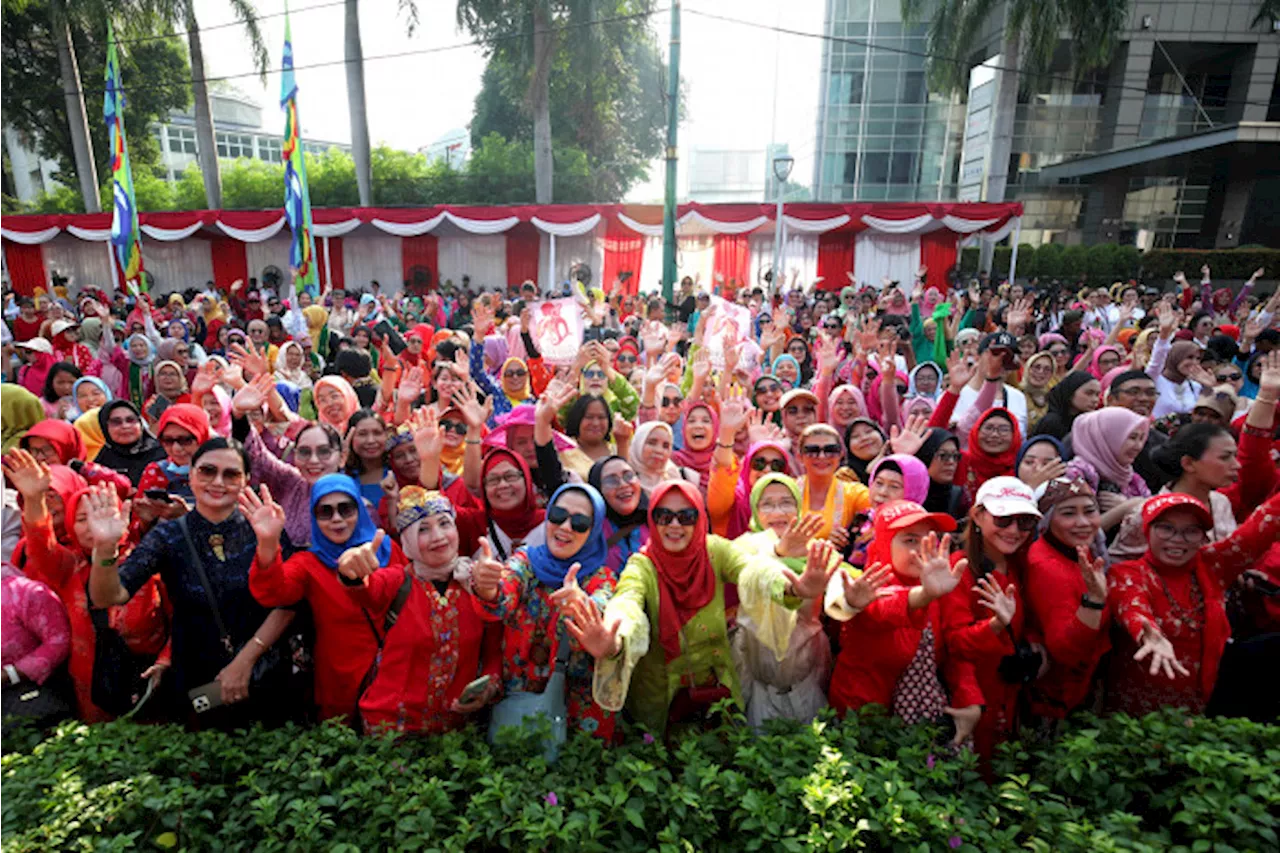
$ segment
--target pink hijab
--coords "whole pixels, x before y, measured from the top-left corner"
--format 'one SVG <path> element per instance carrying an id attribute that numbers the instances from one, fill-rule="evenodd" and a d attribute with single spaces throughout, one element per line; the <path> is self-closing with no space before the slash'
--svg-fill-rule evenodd
<path id="1" fill-rule="evenodd" d="M 1123 488 L 1128 486 L 1134 475 L 1132 464 L 1124 465 L 1118 459 L 1118 454 L 1129 435 L 1136 429 L 1141 428 L 1145 433 L 1149 428 L 1149 421 L 1145 417 L 1120 406 L 1108 406 L 1101 409 L 1079 415 L 1073 423 L 1071 431 L 1072 450 L 1076 459 L 1089 463 L 1095 468 L 1102 479 Z"/>
<path id="2" fill-rule="evenodd" d="M 842 384 L 833 390 L 828 399 L 826 414 L 827 421 L 841 430 L 849 425 L 845 423 L 836 423 L 833 416 L 835 402 L 842 394 L 850 394 L 854 399 L 858 408 L 858 413 L 854 415 L 854 419 L 867 416 L 867 405 L 862 390 L 851 384 Z"/>
<path id="3" fill-rule="evenodd" d="M 1104 378 L 1100 366 L 1100 359 L 1103 354 L 1107 352 L 1115 352 L 1123 363 L 1126 354 L 1123 348 L 1115 345 L 1106 345 L 1098 348 L 1094 352 L 1088 372 L 1100 381 Z"/>
<path id="4" fill-rule="evenodd" d="M 904 481 L 904 499 L 916 503 L 921 503 L 927 498 L 930 484 L 927 466 L 914 456 L 902 454 L 893 454 L 877 460 L 868 473 L 868 482 L 872 482 L 879 469 L 889 462 L 894 463 L 901 473 Z"/>

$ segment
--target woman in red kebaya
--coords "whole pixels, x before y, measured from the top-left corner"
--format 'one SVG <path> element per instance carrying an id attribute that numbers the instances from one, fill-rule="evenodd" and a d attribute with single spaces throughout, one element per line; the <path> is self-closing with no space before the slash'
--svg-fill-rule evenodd
<path id="1" fill-rule="evenodd" d="M 1092 489 L 1082 478 L 1051 480 L 1039 502 L 1042 535 L 1031 545 L 1028 557 L 1029 570 L 1022 587 L 1026 609 L 1028 633 L 1039 637 L 1048 654 L 1049 670 L 1029 686 L 1032 714 L 1059 721 L 1086 702 L 1100 658 L 1111 648 L 1109 631 L 1112 615 L 1107 603 L 1106 561 L 1102 554 L 1100 531 L 1100 509 Z"/>
<path id="2" fill-rule="evenodd" d="M 833 596 L 829 586 L 825 612 L 842 623 L 841 650 L 832 675 L 828 701 L 841 714 L 872 704 L 881 704 L 909 724 L 950 715 L 955 721 L 957 745 L 971 737 L 981 715 L 982 695 L 971 664 L 959 658 L 947 645 L 942 630 L 940 599 L 956 587 L 968 564 L 965 560 L 949 565 L 950 535 L 938 540 L 938 533 L 954 531 L 957 522 L 948 515 L 927 512 L 919 504 L 899 500 L 880 507 L 875 518 L 875 535 L 868 550 L 868 579 L 876 578 L 886 567 L 892 571 L 892 579 L 865 608 L 857 609 L 852 581 L 840 574 L 846 594 Z"/>
<path id="3" fill-rule="evenodd" d="M 1149 548 L 1142 558 L 1113 566 L 1109 601 L 1122 630 L 1113 659 L 1107 705 L 1110 710 L 1142 715 L 1166 705 L 1203 713 L 1216 682 L 1219 664 L 1231 632 L 1224 604 L 1224 592 L 1280 537 L 1280 493 L 1272 496 L 1227 539 L 1204 545 L 1214 520 L 1204 504 L 1187 494 L 1169 493 L 1148 500 L 1141 513 Z"/>
<path id="4" fill-rule="evenodd" d="M 1016 730 L 1019 694 L 1023 686 L 1040 675 L 1045 663 L 1042 647 L 1027 642 L 1020 587 L 1027 574 L 1026 550 L 1040 516 L 1031 488 L 1014 477 L 996 477 L 986 481 L 978 490 L 965 537 L 965 549 L 951 555 L 952 564 L 967 563 L 957 587 L 940 600 L 943 630 L 948 650 L 972 664 L 984 699 L 984 709 L 975 733 L 975 750 L 982 756 L 989 759 L 996 744 L 1012 737 Z"/>

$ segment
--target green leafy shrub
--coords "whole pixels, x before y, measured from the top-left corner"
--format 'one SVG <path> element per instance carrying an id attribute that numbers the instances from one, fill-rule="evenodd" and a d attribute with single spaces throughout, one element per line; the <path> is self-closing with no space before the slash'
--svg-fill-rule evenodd
<path id="1" fill-rule="evenodd" d="M 491 748 L 477 730 L 424 739 L 361 738 L 341 726 L 226 734 L 119 723 L 97 726 L 68 725 L 37 745 L 19 736 L 6 745 L 23 749 L 3 757 L 3 849 L 7 851 L 158 849 L 223 850 L 796 850 L 1276 850 L 1276 816 L 1280 814 L 1280 728 L 1233 720 L 1206 720 L 1168 711 L 1145 718 L 1085 718 L 1058 741 L 1044 746 L 1011 745 L 997 757 L 989 785 L 971 755 L 950 756 L 928 728 L 908 729 L 873 712 L 841 722 L 825 719 L 809 726 L 776 724 L 760 735 L 735 724 L 676 740 L 670 747 L 632 731 L 616 749 L 584 736 L 570 740 L 556 765 L 547 768 L 528 734 L 510 732 Z"/>

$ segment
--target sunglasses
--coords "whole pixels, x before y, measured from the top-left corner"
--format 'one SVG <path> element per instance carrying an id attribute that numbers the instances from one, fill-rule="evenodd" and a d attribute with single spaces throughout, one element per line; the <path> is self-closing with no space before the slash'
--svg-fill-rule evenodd
<path id="1" fill-rule="evenodd" d="M 226 485 L 235 485 L 244 481 L 245 471 L 236 469 L 220 469 L 214 465 L 205 464 L 197 466 L 194 470 L 197 479 L 207 483 L 211 483 L 220 478 Z"/>
<path id="2" fill-rule="evenodd" d="M 628 485 L 634 482 L 638 479 L 638 475 L 633 471 L 628 470 L 619 474 L 603 477 L 601 481 L 603 488 L 610 490 L 616 489 L 623 485 Z"/>
<path id="3" fill-rule="evenodd" d="M 1004 529 L 1016 523 L 1019 531 L 1024 532 L 1028 532 L 1034 529 L 1038 522 L 1037 517 L 1030 515 L 1018 515 L 1016 516 L 992 516 L 993 522 L 997 528 Z"/>
<path id="4" fill-rule="evenodd" d="M 140 421 L 139 417 L 129 416 L 130 417 L 118 418 L 112 418 L 108 420 L 108 427 L 114 428 L 138 425 Z"/>
<path id="5" fill-rule="evenodd" d="M 686 508 L 678 511 L 674 511 L 664 507 L 654 508 L 652 515 L 653 523 L 658 526 L 667 526 L 675 522 L 684 527 L 691 527 L 697 524 L 700 512 L 695 508 Z"/>
<path id="6" fill-rule="evenodd" d="M 527 371 L 522 368 L 515 368 L 504 371 L 503 376 L 506 378 L 514 378 L 519 379 L 527 376 Z"/>
<path id="7" fill-rule="evenodd" d="M 837 457 L 841 455 L 842 449 L 839 444 L 830 444 L 826 445 L 807 445 L 803 446 L 802 451 L 805 456 L 814 457 Z"/>
<path id="8" fill-rule="evenodd" d="M 1240 372 L 1233 371 L 1214 375 L 1217 382 L 1230 382 L 1239 380 L 1243 378 L 1243 374 Z"/>
<path id="9" fill-rule="evenodd" d="M 583 378 L 592 380 L 605 378 L 605 371 L 598 369 L 589 369 L 583 371 L 582 374 Z"/>
<path id="10" fill-rule="evenodd" d="M 943 462 L 950 463 L 956 463 L 960 461 L 961 457 L 961 453 L 951 452 L 940 452 L 935 454 L 935 458 Z"/>
<path id="11" fill-rule="evenodd" d="M 679 397 L 662 397 L 662 406 L 665 407 L 678 406 L 684 401 Z"/>
<path id="12" fill-rule="evenodd" d="M 546 520 L 550 526 L 561 526 L 568 520 L 573 531 L 579 533 L 584 533 L 590 530 L 592 523 L 592 518 L 586 514 L 578 513 L 571 514 L 568 510 L 560 506 L 553 506 L 546 511 Z"/>
<path id="13" fill-rule="evenodd" d="M 771 383 L 769 384 L 762 385 L 757 388 L 757 393 L 759 394 L 780 393 L 782 389 L 781 385 L 777 383 Z"/>
<path id="14" fill-rule="evenodd" d="M 315 512 L 316 519 L 322 521 L 330 521 L 336 515 L 345 521 L 355 517 L 358 512 L 357 503 L 350 501 L 345 501 L 337 504 L 323 504 L 316 507 Z"/>
<path id="15" fill-rule="evenodd" d="M 787 469 L 787 463 L 785 459 L 769 459 L 761 457 L 757 457 L 752 460 L 752 469 L 758 472 L 762 472 L 769 469 L 776 473 L 784 473 Z"/>
<path id="16" fill-rule="evenodd" d="M 308 461 L 314 458 L 315 460 L 324 462 L 331 458 L 335 452 L 335 448 L 325 445 L 313 449 L 309 447 L 300 447 L 295 450 L 295 455 L 299 461 Z"/>
<path id="17" fill-rule="evenodd" d="M 457 435 L 464 436 L 467 432 L 468 428 L 466 424 L 461 422 L 449 420 L 447 421 L 441 421 L 439 425 L 441 430 L 448 432 L 452 432 Z"/>
<path id="18" fill-rule="evenodd" d="M 620 363 L 635 363 L 637 360 L 636 356 L 629 354 L 621 354 L 616 357 L 616 360 Z"/>
<path id="19" fill-rule="evenodd" d="M 163 447 L 170 447 L 176 445 L 184 448 L 193 446 L 198 443 L 195 436 L 172 436 L 168 437 L 162 437 L 158 440 Z"/>

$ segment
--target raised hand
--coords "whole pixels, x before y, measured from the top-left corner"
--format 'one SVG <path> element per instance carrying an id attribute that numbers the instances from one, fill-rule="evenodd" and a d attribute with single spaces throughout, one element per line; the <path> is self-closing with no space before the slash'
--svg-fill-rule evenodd
<path id="1" fill-rule="evenodd" d="M 274 383 L 270 374 L 264 373 L 255 377 L 253 381 L 247 384 L 237 391 L 232 400 L 232 411 L 237 416 L 245 416 L 251 411 L 260 410 L 274 387 Z"/>
<path id="2" fill-rule="evenodd" d="M 1262 371 L 1258 382 L 1259 390 L 1257 396 L 1264 400 L 1276 400 L 1280 393 L 1280 350 L 1274 350 L 1260 359 L 1262 366 Z"/>
<path id="3" fill-rule="evenodd" d="M 201 398 L 212 390 L 218 382 L 218 375 L 220 368 L 218 362 L 211 359 L 199 368 L 191 383 L 190 389 L 193 400 Z"/>
<path id="4" fill-rule="evenodd" d="M 285 513 L 282 507 L 274 501 L 267 485 L 261 484 L 257 495 L 251 488 L 242 489 L 239 498 L 239 508 L 252 527 L 260 542 L 269 541 L 278 542 L 284 529 L 285 521 Z"/>
<path id="5" fill-rule="evenodd" d="M 485 405 L 480 402 L 478 389 L 473 382 L 469 382 L 467 386 L 455 392 L 451 400 L 452 404 L 459 409 L 468 426 L 473 429 L 478 429 L 484 425 L 487 416 Z"/>
<path id="6" fill-rule="evenodd" d="M 384 530 L 378 529 L 370 542 L 346 550 L 339 558 L 337 571 L 345 577 L 352 580 L 363 580 L 378 570 L 381 566 L 376 553 L 387 535 Z"/>
<path id="7" fill-rule="evenodd" d="M 1169 679 L 1175 679 L 1179 675 L 1190 676 L 1189 670 L 1178 661 L 1176 653 L 1170 641 L 1153 625 L 1148 622 L 1144 626 L 1140 640 L 1140 647 L 1132 658 L 1136 661 L 1142 661 L 1150 656 L 1149 675 L 1155 676 L 1161 672 Z"/>
<path id="8" fill-rule="evenodd" d="M 470 364 L 469 347 L 465 345 L 457 346 L 454 355 L 454 363 L 460 371 L 460 376 L 464 379 L 471 376 L 470 369 Z M 476 337 L 480 337 L 478 333 Z"/>
<path id="9" fill-rule="evenodd" d="M 823 521 L 822 516 L 816 513 L 807 513 L 791 520 L 776 546 L 775 551 L 779 556 L 794 558 L 805 557 L 808 552 L 808 546 L 822 525 Z"/>
<path id="10" fill-rule="evenodd" d="M 620 447 L 624 442 L 629 443 L 634 436 L 635 432 L 635 426 L 633 422 L 625 418 L 619 413 L 614 413 L 612 433 L 615 443 Z"/>
<path id="11" fill-rule="evenodd" d="M 439 417 L 433 405 L 418 409 L 406 422 L 413 436 L 414 442 L 420 459 L 435 459 L 439 457 L 442 451 L 442 436 L 439 429 Z"/>
<path id="12" fill-rule="evenodd" d="M 1035 468 L 1026 478 L 1024 482 L 1033 489 L 1045 483 L 1061 477 L 1066 473 L 1067 463 L 1059 458 Z"/>
<path id="13" fill-rule="evenodd" d="M 131 505 L 127 502 L 121 506 L 114 488 L 106 484 L 101 484 L 92 488 L 82 500 L 88 501 L 88 528 L 95 547 L 116 547 L 128 530 Z"/>
<path id="14" fill-rule="evenodd" d="M 820 375 L 827 375 L 835 372 L 838 362 L 836 341 L 825 334 L 819 335 L 814 344 L 813 353 L 817 370 Z"/>
<path id="15" fill-rule="evenodd" d="M 798 576 L 788 568 L 782 567 L 782 573 L 790 583 L 794 596 L 805 599 L 812 599 L 822 597 L 830 579 L 839 566 L 836 549 L 829 542 L 822 540 L 813 540 L 808 543 L 806 564 L 802 574 Z"/>
<path id="16" fill-rule="evenodd" d="M 857 578 L 852 578 L 847 571 L 841 571 L 841 578 L 846 602 L 853 609 L 862 610 L 878 598 L 891 594 L 885 587 L 893 578 L 892 567 L 876 563 Z"/>
<path id="17" fill-rule="evenodd" d="M 570 567 L 564 577 L 561 588 L 550 594 L 551 601 L 562 611 L 566 613 L 574 606 L 579 603 L 590 605 L 589 599 L 577 582 L 577 574 L 581 567 L 581 563 L 575 562 Z"/>
<path id="18" fill-rule="evenodd" d="M 588 600 L 584 603 L 576 602 L 570 606 L 564 622 L 567 631 L 587 652 L 597 659 L 613 657 L 620 649 L 618 634 L 620 626 L 620 618 L 614 615 L 607 626 L 595 605 Z"/>
<path id="19" fill-rule="evenodd" d="M 828 535 L 827 540 L 837 549 L 841 551 L 848 545 L 850 538 L 850 533 L 847 527 L 840 525 L 835 525 Z"/>
<path id="20" fill-rule="evenodd" d="M 652 359 L 663 352 L 666 346 L 668 338 L 668 332 L 663 323 L 655 320 L 645 324 L 640 333 L 646 356 Z"/>
<path id="21" fill-rule="evenodd" d="M 1013 303 L 1006 316 L 1007 325 L 1013 334 L 1021 334 L 1031 320 L 1033 303 L 1030 298 L 1025 297 Z"/>
<path id="22" fill-rule="evenodd" d="M 720 413 L 720 426 L 723 431 L 732 431 L 735 435 L 738 430 L 747 424 L 752 408 L 745 398 L 739 394 L 735 394 L 728 397 L 721 406 Z"/>
<path id="23" fill-rule="evenodd" d="M 402 375 L 397 390 L 397 399 L 412 404 L 422 394 L 424 386 L 424 369 L 419 365 L 411 368 Z"/>
<path id="24" fill-rule="evenodd" d="M 4 473 L 25 500 L 37 500 L 47 493 L 51 484 L 51 474 L 47 465 L 38 461 L 26 450 L 17 448 L 4 456 L 2 464 Z"/>
<path id="25" fill-rule="evenodd" d="M 929 429 L 929 418 L 923 415 L 910 415 L 907 420 L 905 427 L 901 431 L 897 425 L 891 425 L 889 445 L 895 454 L 914 455 L 923 444 Z"/>
<path id="26" fill-rule="evenodd" d="M 704 349 L 700 349 L 693 358 L 691 367 L 694 378 L 705 381 L 710 375 L 711 369 L 711 363 L 709 353 Z"/>
<path id="27" fill-rule="evenodd" d="M 270 374 L 268 363 L 264 352 L 258 351 L 252 341 L 247 340 L 248 348 L 238 343 L 231 344 L 229 348 L 231 362 L 238 365 L 247 374 L 259 375 Z"/>
<path id="28" fill-rule="evenodd" d="M 482 338 L 494 324 L 495 312 L 486 302 L 479 300 L 474 300 L 472 306 L 472 317 L 476 338 Z"/>
<path id="29" fill-rule="evenodd" d="M 1172 334 L 1177 322 L 1175 314 L 1171 306 L 1166 303 L 1162 303 L 1157 306 L 1158 326 L 1159 330 L 1158 333 L 1159 337 L 1163 339 L 1167 338 Z"/>
<path id="30" fill-rule="evenodd" d="M 1078 565 L 1086 587 L 1086 594 L 1094 601 L 1098 603 L 1106 603 L 1108 595 L 1108 584 L 1105 572 L 1105 560 L 1101 557 L 1091 560 L 1089 550 L 1084 546 L 1077 546 Z"/>
<path id="31" fill-rule="evenodd" d="M 493 549 L 487 537 L 481 537 L 480 542 L 480 556 L 473 561 L 471 578 L 472 590 L 481 599 L 487 601 L 493 601 L 497 596 L 505 568 L 503 564 L 493 558 Z"/>
<path id="32" fill-rule="evenodd" d="M 957 347 L 947 358 L 947 368 L 949 387 L 952 392 L 959 395 L 967 385 L 976 371 L 976 367 L 969 364 L 963 352 Z"/>
<path id="33" fill-rule="evenodd" d="M 748 442 L 752 444 L 763 441 L 785 441 L 785 433 L 769 418 L 769 414 L 759 409 L 751 409 L 748 424 Z"/>
<path id="34" fill-rule="evenodd" d="M 984 576 L 975 583 L 974 589 L 978 597 L 978 603 L 990 611 L 993 617 L 1002 629 L 1011 624 L 1017 609 L 1015 594 L 1015 588 L 1011 583 L 1004 590 L 988 576 Z"/>
<path id="35" fill-rule="evenodd" d="M 935 532 L 930 532 L 921 543 L 920 552 L 912 555 L 911 561 L 918 570 L 922 589 L 928 598 L 937 599 L 951 592 L 957 585 L 968 564 L 966 559 L 958 560 L 955 566 L 951 566 L 949 560 L 951 538 L 949 534 L 943 536 L 940 542 Z"/>

